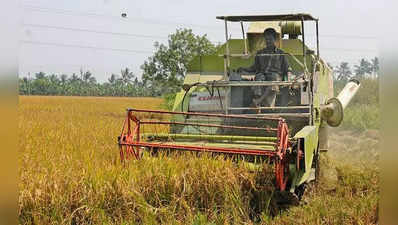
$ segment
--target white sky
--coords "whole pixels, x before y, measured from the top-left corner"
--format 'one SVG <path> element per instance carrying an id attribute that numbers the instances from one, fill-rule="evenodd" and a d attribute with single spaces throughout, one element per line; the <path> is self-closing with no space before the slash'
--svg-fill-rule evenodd
<path id="1" fill-rule="evenodd" d="M 342 61 L 347 61 L 352 65 L 358 62 L 360 58 L 371 58 L 378 56 L 379 38 L 383 31 L 380 17 L 385 6 L 386 0 L 374 1 L 367 0 L 349 1 L 292 0 L 288 1 L 240 0 L 207 0 L 195 1 L 173 0 L 164 1 L 146 0 L 66 0 L 62 1 L 52 0 L 21 0 L 20 5 L 22 16 L 22 25 L 20 31 L 19 68 L 20 76 L 26 76 L 30 71 L 32 78 L 35 72 L 43 71 L 47 73 L 65 73 L 70 75 L 74 72 L 78 73 L 81 67 L 92 72 L 99 82 L 103 82 L 113 73 L 120 73 L 120 68 L 130 67 L 136 75 L 141 76 L 140 66 L 147 57 L 151 56 L 154 49 L 152 44 L 156 41 L 163 42 L 167 41 L 167 35 L 182 27 L 192 28 L 195 34 L 207 34 L 210 40 L 216 43 L 224 41 L 224 30 L 223 22 L 214 18 L 219 15 L 286 13 L 302 12 L 309 13 L 320 19 L 320 43 L 321 57 L 334 65 Z M 241 38 L 240 27 L 236 23 L 232 37 Z M 122 12 L 126 12 L 129 16 L 125 19 L 120 16 Z M 307 34 L 314 32 L 311 30 L 306 30 Z"/>

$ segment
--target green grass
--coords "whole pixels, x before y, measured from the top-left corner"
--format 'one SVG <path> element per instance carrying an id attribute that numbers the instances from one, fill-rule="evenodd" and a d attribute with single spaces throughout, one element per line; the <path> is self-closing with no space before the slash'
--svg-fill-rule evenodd
<path id="1" fill-rule="evenodd" d="M 352 129 L 358 131 L 364 131 L 370 129 L 380 129 L 380 109 L 379 105 L 355 104 L 347 107 L 344 112 L 344 118 L 341 127 L 345 129 Z"/>

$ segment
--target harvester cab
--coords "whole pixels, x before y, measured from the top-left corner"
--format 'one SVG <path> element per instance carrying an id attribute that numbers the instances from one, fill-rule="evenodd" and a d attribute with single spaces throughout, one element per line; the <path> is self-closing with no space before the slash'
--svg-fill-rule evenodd
<path id="1" fill-rule="evenodd" d="M 226 42 L 212 55 L 200 55 L 193 59 L 188 68 L 182 89 L 176 95 L 173 111 L 134 109 L 128 109 L 126 118 L 119 140 L 121 160 L 140 159 L 142 151 L 147 150 L 154 153 L 164 150 L 207 152 L 218 155 L 223 154 L 257 164 L 270 163 L 274 165 L 275 185 L 279 191 L 288 192 L 300 197 L 304 185 L 317 178 L 319 154 L 328 150 L 328 126 L 339 126 L 343 118 L 343 111 L 360 86 L 359 81 L 351 80 L 337 97 L 333 97 L 333 74 L 328 65 L 320 58 L 318 28 L 318 20 L 308 14 L 285 14 L 279 15 L 221 16 L 216 18 L 224 21 Z M 281 49 L 289 64 L 289 75 L 285 79 L 273 81 L 258 80 L 254 73 L 241 72 L 239 68 L 252 66 L 259 51 L 266 47 L 263 34 L 264 30 L 270 28 L 277 32 L 275 46 Z M 255 88 L 268 88 L 279 90 L 274 105 L 253 104 L 254 92 Z M 315 41 L 316 49 L 312 50 L 307 47 L 304 25 L 313 22 L 316 35 Z M 228 30 L 229 23 L 238 23 L 242 31 L 242 39 L 231 39 Z M 246 22 L 250 23 L 247 32 L 243 29 Z M 271 63 L 274 57 L 279 57 L 275 55 L 270 55 Z"/>

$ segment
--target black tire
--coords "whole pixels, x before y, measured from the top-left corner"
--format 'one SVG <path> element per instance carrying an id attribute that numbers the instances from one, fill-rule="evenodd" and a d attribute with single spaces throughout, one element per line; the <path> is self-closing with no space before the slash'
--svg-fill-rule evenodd
<path id="1" fill-rule="evenodd" d="M 295 189 L 295 193 L 299 201 L 301 201 L 307 187 L 307 183 L 304 183 L 302 184 Z"/>
<path id="2" fill-rule="evenodd" d="M 310 168 L 315 169 L 315 180 L 313 181 L 316 185 L 317 183 L 318 185 L 320 173 L 320 158 L 318 148 L 316 152 L 314 155 L 313 161 L 312 163 L 312 167 Z M 318 145 L 319 147 L 319 144 Z"/>

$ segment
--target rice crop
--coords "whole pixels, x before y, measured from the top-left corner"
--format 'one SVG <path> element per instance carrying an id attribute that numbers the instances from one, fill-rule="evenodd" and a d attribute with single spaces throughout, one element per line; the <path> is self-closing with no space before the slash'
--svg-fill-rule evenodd
<path id="1" fill-rule="evenodd" d="M 159 109 L 163 103 L 162 99 L 150 98 L 51 97 L 19 96 L 19 150 L 18 154 L 19 176 L 19 213 L 18 220 L 20 224 L 375 224 L 378 220 L 377 216 L 379 172 L 376 164 L 356 165 L 340 164 L 333 159 L 325 157 L 322 162 L 324 171 L 333 171 L 332 175 L 324 175 L 317 187 L 309 187 L 304 199 L 300 205 L 281 210 L 275 210 L 273 203 L 273 174 L 272 167 L 266 165 L 255 171 L 250 170 L 244 163 L 236 163 L 222 158 L 200 157 L 190 154 L 153 157 L 145 156 L 142 160 L 121 164 L 119 158 L 117 141 L 127 108 Z"/>

